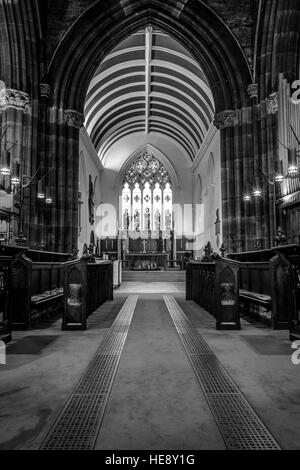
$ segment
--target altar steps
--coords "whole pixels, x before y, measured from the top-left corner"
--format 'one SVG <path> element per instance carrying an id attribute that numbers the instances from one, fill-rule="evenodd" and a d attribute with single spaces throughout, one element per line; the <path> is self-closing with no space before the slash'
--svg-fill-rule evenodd
<path id="1" fill-rule="evenodd" d="M 168 282 L 172 283 L 181 282 L 185 282 L 186 278 L 186 274 L 185 271 L 152 271 L 148 272 L 142 271 L 123 271 L 122 281 L 125 282 L 143 282 L 141 283 L 147 282 L 151 283 L 152 282 Z"/>

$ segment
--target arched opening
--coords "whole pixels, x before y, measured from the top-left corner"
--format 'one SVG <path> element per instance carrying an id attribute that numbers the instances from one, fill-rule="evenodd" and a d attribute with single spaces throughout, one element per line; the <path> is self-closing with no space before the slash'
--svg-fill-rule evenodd
<path id="1" fill-rule="evenodd" d="M 215 111 L 213 96 L 207 79 L 201 66 L 181 44 L 164 31 L 149 26 L 131 35 L 119 44 L 102 60 L 88 88 L 85 105 L 85 126 L 103 167 L 102 177 L 99 183 L 103 188 L 103 203 L 114 204 L 119 215 L 118 228 L 122 235 L 122 240 L 126 239 L 124 232 L 135 231 L 134 237 L 139 239 L 144 231 L 158 232 L 156 239 L 163 236 L 158 234 L 165 231 L 171 233 L 172 241 L 169 245 L 169 255 L 171 259 L 178 253 L 181 258 L 188 250 L 192 256 L 191 243 L 195 234 L 193 227 L 192 216 L 193 195 L 191 189 L 192 171 L 191 167 L 197 158 L 202 145 L 211 126 Z M 178 236 L 174 231 L 175 223 L 173 206 L 175 202 L 180 205 L 183 223 Z M 118 253 L 110 253 L 111 256 L 120 256 L 125 251 L 131 252 L 133 247 L 132 243 L 126 243 L 123 250 L 118 242 Z M 160 249 L 152 243 L 151 252 Z M 119 202 L 114 196 L 119 193 Z M 111 245 L 105 240 L 105 247 Z M 139 148 L 140 141 L 145 143 Z"/>
<path id="2" fill-rule="evenodd" d="M 103 5 L 95 4 L 78 19 L 62 41 L 51 62 L 48 75 L 54 90 L 50 121 L 59 123 L 57 133 L 65 135 L 65 145 L 58 146 L 61 170 L 57 176 L 59 187 L 70 165 L 73 182 L 78 171 L 74 157 L 78 143 L 76 127 L 81 122 L 85 110 L 85 123 L 102 162 L 107 169 L 106 182 L 110 179 L 111 189 L 116 182 L 114 172 L 118 173 L 128 157 L 140 146 L 151 144 L 169 156 L 164 146 L 166 142 L 172 142 L 172 159 L 176 153 L 179 161 L 186 160 L 185 166 L 181 165 L 178 175 L 187 175 L 187 166 L 192 164 L 204 139 L 215 113 L 238 108 L 248 103 L 247 87 L 251 80 L 251 73 L 242 49 L 222 20 L 202 2 L 190 3 L 175 15 L 170 13 L 171 7 L 168 2 L 148 9 L 145 3 L 132 1 L 130 20 L 118 2 L 108 9 Z M 57 241 L 59 250 L 67 250 L 77 239 L 74 218 L 77 208 L 75 203 L 73 210 L 67 214 L 67 206 L 63 204 L 66 214 L 58 218 L 53 213 L 53 222 L 57 227 Z M 119 59 L 126 56 L 125 63 L 135 62 L 136 70 L 131 69 L 129 64 L 120 81 Z M 141 41 L 139 55 L 132 57 L 132 41 Z M 117 191 L 104 188 L 102 192 L 115 197 Z M 178 99 L 178 84 L 184 90 L 181 94 L 185 99 Z M 117 142 L 121 145 L 117 152 L 117 158 L 112 158 Z M 176 62 L 168 60 L 171 48 Z M 184 240 L 177 248 L 184 251 L 186 244 Z M 182 202 L 191 203 L 192 196 L 188 199 L 183 195 Z M 145 87 L 138 79 L 146 75 Z M 57 145 L 54 140 L 50 144 L 56 153 Z M 67 130 L 63 119 L 67 110 Z M 143 136 L 153 135 L 152 142 Z M 61 232 L 68 233 L 68 237 L 60 237 Z M 134 148 L 132 142 L 133 138 L 137 140 Z M 77 191 L 73 187 L 73 200 Z M 189 187 L 193 186 L 191 174 Z M 56 197 L 60 199 L 64 196 L 59 193 Z M 184 77 L 183 69 L 189 71 Z"/>

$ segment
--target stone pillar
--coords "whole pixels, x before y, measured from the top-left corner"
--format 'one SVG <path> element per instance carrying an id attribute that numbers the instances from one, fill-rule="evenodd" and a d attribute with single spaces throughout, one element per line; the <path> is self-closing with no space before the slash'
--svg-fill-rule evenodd
<path id="1" fill-rule="evenodd" d="M 216 115 L 214 123 L 221 131 L 221 159 L 223 219 L 223 241 L 229 252 L 238 252 L 253 249 L 258 239 L 264 248 L 269 248 L 272 244 L 276 228 L 275 217 L 275 194 L 274 187 L 271 183 L 274 176 L 274 164 L 277 147 L 277 115 L 276 93 L 259 104 L 253 103 L 252 106 L 236 110 L 226 110 Z M 243 198 L 245 192 L 255 189 L 255 185 L 259 186 L 262 191 L 262 197 L 246 203 Z M 257 86 L 251 85 L 252 99 L 256 98 Z"/>
<path id="2" fill-rule="evenodd" d="M 51 214 L 52 237 L 49 241 L 49 246 L 51 250 L 66 252 L 71 252 L 78 244 L 78 203 L 79 181 L 79 132 L 84 123 L 84 115 L 76 110 L 64 110 L 53 107 L 50 109 L 49 130 L 49 172 L 51 182 L 54 182 L 55 194 L 55 203 L 52 209 Z"/>
<path id="3" fill-rule="evenodd" d="M 25 173 L 31 172 L 31 150 L 32 114 L 32 104 L 30 96 L 26 93 L 22 91 L 5 87 L 2 81 L 3 86 L 0 90 L 0 134 L 3 138 L 1 144 L 1 155 L 4 150 L 10 150 L 11 158 L 11 168 L 14 169 L 16 162 L 23 161 Z M 23 219 L 27 219 L 28 215 L 28 207 L 23 207 Z M 26 235 L 28 238 L 28 230 Z"/>
<path id="4" fill-rule="evenodd" d="M 67 125 L 67 143 L 68 141 L 66 164 L 66 174 L 67 180 L 66 197 L 67 205 L 66 210 L 67 232 L 66 234 L 70 233 L 67 238 L 67 246 L 71 246 L 71 250 L 77 247 L 78 243 L 78 210 L 77 197 L 79 189 L 79 133 L 84 123 L 84 116 L 83 114 L 73 110 L 65 110 L 65 121 Z"/>
<path id="5" fill-rule="evenodd" d="M 40 168 L 37 179 L 42 181 L 43 187 L 46 194 L 46 190 L 50 191 L 52 198 L 54 193 L 51 184 L 49 173 L 49 163 L 48 142 L 47 130 L 48 126 L 48 103 L 51 92 L 51 88 L 49 84 L 41 83 L 40 88 L 39 116 L 38 131 L 39 138 L 38 141 L 38 156 L 39 160 L 37 164 Z M 49 218 L 51 211 L 51 207 L 46 205 L 44 200 L 39 202 L 36 198 L 36 193 L 37 187 L 36 185 L 33 195 L 38 206 L 38 226 L 36 237 L 37 237 L 36 242 L 39 245 L 42 241 L 48 250 L 48 244 L 51 237 L 51 226 Z M 52 203 L 55 204 L 55 198 Z"/>

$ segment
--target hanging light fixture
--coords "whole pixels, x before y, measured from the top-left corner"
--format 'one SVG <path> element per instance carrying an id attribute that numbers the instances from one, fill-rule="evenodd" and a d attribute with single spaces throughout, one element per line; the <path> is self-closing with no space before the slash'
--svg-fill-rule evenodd
<path id="1" fill-rule="evenodd" d="M 245 194 L 243 198 L 244 201 L 247 202 L 251 201 L 251 196 L 249 194 Z"/>
<path id="2" fill-rule="evenodd" d="M 45 199 L 45 193 L 43 189 L 43 185 L 42 181 L 39 181 L 38 186 L 38 191 L 37 198 L 40 199 Z"/>
<path id="3" fill-rule="evenodd" d="M 10 153 L 9 151 L 5 151 L 3 155 L 3 160 L 1 168 L 1 175 L 5 176 L 9 176 L 11 174 L 10 163 Z"/>

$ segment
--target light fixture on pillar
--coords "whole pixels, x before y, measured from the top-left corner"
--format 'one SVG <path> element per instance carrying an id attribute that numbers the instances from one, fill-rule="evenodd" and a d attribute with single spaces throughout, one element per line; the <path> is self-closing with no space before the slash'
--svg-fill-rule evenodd
<path id="1" fill-rule="evenodd" d="M 259 189 L 255 189 L 253 192 L 253 194 L 254 198 L 258 199 L 258 198 L 262 197 L 262 191 Z"/>
<path id="2" fill-rule="evenodd" d="M 18 162 L 16 162 L 14 166 L 12 175 L 11 179 L 11 183 L 13 186 L 17 186 L 20 185 L 21 182 L 20 177 L 20 163 Z"/>
<path id="3" fill-rule="evenodd" d="M 50 189 L 47 189 L 46 192 L 45 202 L 48 206 L 49 205 L 53 204 L 53 200 L 52 193 Z"/>
<path id="4" fill-rule="evenodd" d="M 294 177 L 298 175 L 297 157 L 297 153 L 296 149 L 289 149 L 288 152 L 288 176 L 290 177 Z"/>
<path id="5" fill-rule="evenodd" d="M 8 151 L 4 151 L 2 161 L 1 170 L 1 175 L 5 176 L 9 176 L 11 174 L 10 161 L 10 152 Z"/>
<path id="6" fill-rule="evenodd" d="M 258 187 L 257 189 L 252 190 L 250 194 L 250 192 L 245 193 L 243 197 L 243 200 L 246 202 L 251 202 L 253 198 L 256 200 L 257 200 L 262 197 L 262 189 L 261 191 Z"/>
<path id="7" fill-rule="evenodd" d="M 265 173 L 262 169 L 260 162 L 256 158 L 254 161 L 254 173 L 252 177 L 252 186 L 248 186 L 248 188 L 244 194 L 243 199 L 246 204 L 252 201 L 258 201 L 264 196 L 265 192 L 265 187 L 266 185 L 273 188 L 273 193 L 275 190 L 275 182 L 281 182 L 283 177 L 282 174 L 283 170 L 282 170 L 282 164 L 280 168 L 276 168 L 275 173 L 270 175 Z"/>
<path id="8" fill-rule="evenodd" d="M 281 183 L 285 180 L 284 179 L 283 162 L 281 161 L 275 163 L 275 182 L 277 183 Z"/>
<path id="9" fill-rule="evenodd" d="M 46 197 L 45 192 L 43 188 L 43 182 L 41 181 L 38 182 L 38 187 L 37 198 L 41 200 L 44 200 Z"/>
<path id="10" fill-rule="evenodd" d="M 247 202 L 251 201 L 251 198 L 250 193 L 249 195 L 248 193 L 244 195 L 243 199 L 246 203 Z"/>
<path id="11" fill-rule="evenodd" d="M 15 240 L 15 244 L 25 246 L 28 241 L 23 232 L 23 217 L 24 195 L 25 190 L 33 185 L 37 183 L 37 176 L 40 169 L 40 165 L 33 176 L 27 175 L 25 173 L 25 159 L 23 155 L 21 155 L 18 161 L 14 161 L 13 165 L 11 166 L 10 150 L 16 146 L 18 142 L 16 141 L 11 147 L 2 154 L 1 159 L 0 172 L 2 176 L 6 177 L 11 176 L 9 180 L 9 184 L 5 190 L 9 194 L 12 187 L 14 198 L 14 207 L 19 210 L 18 230 L 18 234 Z M 38 188 L 38 199 L 45 199 L 45 195 L 43 189 L 41 181 Z M 7 127 L 0 140 L 1 141 L 7 130 Z"/>

